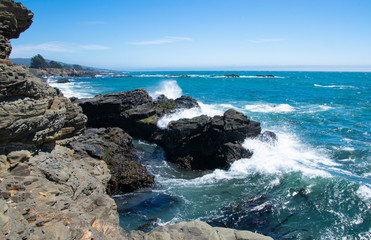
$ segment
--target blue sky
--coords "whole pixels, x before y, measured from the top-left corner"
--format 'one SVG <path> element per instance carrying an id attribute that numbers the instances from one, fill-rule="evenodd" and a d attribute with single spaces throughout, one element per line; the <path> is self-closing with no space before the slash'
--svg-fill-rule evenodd
<path id="1" fill-rule="evenodd" d="M 23 4 L 35 13 L 34 23 L 20 38 L 11 40 L 13 47 L 12 57 L 30 57 L 39 53 L 46 58 L 65 62 L 119 70 L 190 69 L 198 70 L 203 69 L 290 70 L 325 70 L 331 68 L 335 70 L 349 70 L 354 69 L 371 70 L 371 0 L 365 0 L 207 0 L 113 0 L 109 1 L 99 0 L 21 0 Z"/>

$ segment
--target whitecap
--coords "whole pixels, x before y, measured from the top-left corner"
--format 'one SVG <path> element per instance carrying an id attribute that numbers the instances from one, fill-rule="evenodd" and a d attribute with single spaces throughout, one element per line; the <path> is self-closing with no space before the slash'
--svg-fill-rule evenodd
<path id="1" fill-rule="evenodd" d="M 187 118 L 193 118 L 202 115 L 206 115 L 212 117 L 218 115 L 223 115 L 224 112 L 222 110 L 218 109 L 218 105 L 213 105 L 205 104 L 201 102 L 198 102 L 199 106 L 194 108 L 188 109 L 179 109 L 172 113 L 164 115 L 157 123 L 157 126 L 161 129 L 165 129 L 171 121 L 176 121 L 180 119 Z"/>
<path id="2" fill-rule="evenodd" d="M 344 85 L 326 85 L 314 84 L 315 87 L 329 88 L 344 89 L 358 89 L 358 88 L 354 86 Z"/>
<path id="3" fill-rule="evenodd" d="M 368 186 L 362 185 L 361 185 L 357 191 L 358 192 L 356 192 L 359 197 L 363 200 L 369 202 L 371 202 L 371 190 Z"/>
<path id="4" fill-rule="evenodd" d="M 296 111 L 296 108 L 288 104 L 253 104 L 249 105 L 245 105 L 244 109 L 253 112 L 258 112 L 267 113 L 271 112 L 276 113 L 284 113 Z"/>

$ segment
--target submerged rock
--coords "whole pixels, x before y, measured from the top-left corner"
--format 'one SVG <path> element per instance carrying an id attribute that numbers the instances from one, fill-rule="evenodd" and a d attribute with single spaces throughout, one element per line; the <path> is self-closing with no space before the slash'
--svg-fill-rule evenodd
<path id="1" fill-rule="evenodd" d="M 56 83 L 70 83 L 70 80 L 66 78 L 64 78 L 57 80 Z"/>

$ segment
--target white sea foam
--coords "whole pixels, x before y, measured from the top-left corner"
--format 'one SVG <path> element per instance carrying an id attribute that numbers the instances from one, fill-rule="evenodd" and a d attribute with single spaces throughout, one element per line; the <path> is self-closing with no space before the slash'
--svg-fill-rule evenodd
<path id="1" fill-rule="evenodd" d="M 250 104 L 252 105 L 247 105 L 244 107 L 246 111 L 247 110 L 253 112 L 258 112 L 267 113 L 271 112 L 276 113 L 284 113 L 296 111 L 296 108 L 288 104 Z"/>
<path id="2" fill-rule="evenodd" d="M 170 99 L 174 99 L 178 98 L 182 96 L 182 90 L 179 86 L 175 80 L 169 80 L 165 81 L 162 81 L 159 86 L 159 87 L 154 90 L 154 91 L 149 93 L 153 99 L 155 99 L 159 97 L 160 95 L 164 95 L 168 98 Z"/>
<path id="3" fill-rule="evenodd" d="M 278 141 L 275 145 L 255 139 L 246 139 L 242 146 L 253 151 L 253 156 L 249 159 L 241 159 L 234 162 L 228 170 L 217 169 L 212 172 L 201 177 L 189 180 L 179 179 L 161 179 L 162 184 L 181 185 L 203 186 L 207 184 L 213 184 L 220 181 L 227 181 L 231 179 L 242 179 L 249 175 L 254 173 L 273 174 L 279 176 L 286 173 L 293 172 L 299 172 L 308 177 L 330 177 L 334 176 L 327 170 L 330 169 L 337 173 L 341 173 L 340 164 L 335 162 L 320 151 L 310 146 L 304 144 L 294 135 L 288 133 L 275 131 L 278 137 Z M 277 179 L 270 184 L 280 184 Z"/>
<path id="4" fill-rule="evenodd" d="M 361 185 L 357 191 L 358 196 L 364 200 L 364 201 L 371 202 L 371 191 L 370 187 L 363 185 Z"/>
<path id="5" fill-rule="evenodd" d="M 212 117 L 218 115 L 223 115 L 224 112 L 220 109 L 218 109 L 218 105 L 211 105 L 205 104 L 201 102 L 198 102 L 198 103 L 200 107 L 193 108 L 189 109 L 181 109 L 177 110 L 173 113 L 169 114 L 167 114 L 160 119 L 157 124 L 158 128 L 164 129 L 168 126 L 169 122 L 178 120 L 184 118 L 193 118 L 202 115 L 206 115 Z"/>
<path id="6" fill-rule="evenodd" d="M 84 86 L 83 88 L 81 85 L 82 83 L 75 82 L 63 83 L 56 83 L 56 81 L 54 79 L 50 78 L 47 79 L 48 84 L 52 87 L 58 88 L 63 94 L 64 96 L 68 98 L 72 97 L 83 98 L 88 98 L 95 97 L 93 96 L 95 95 L 90 92 L 89 91 L 90 87 Z"/>
<path id="7" fill-rule="evenodd" d="M 354 86 L 342 85 L 324 85 L 314 84 L 315 87 L 331 88 L 342 89 L 358 89 L 358 88 Z"/>

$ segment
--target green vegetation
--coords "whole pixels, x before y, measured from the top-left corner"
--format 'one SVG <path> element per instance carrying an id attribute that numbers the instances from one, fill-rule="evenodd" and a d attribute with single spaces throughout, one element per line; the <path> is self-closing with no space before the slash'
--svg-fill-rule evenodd
<path id="1" fill-rule="evenodd" d="M 154 123 L 154 119 L 156 115 L 153 115 L 145 119 L 139 120 L 142 122 L 146 124 L 149 124 Z"/>
<path id="2" fill-rule="evenodd" d="M 164 110 L 171 110 L 175 108 L 175 102 L 171 101 L 167 101 L 165 102 L 159 102 L 157 103 L 157 107 Z"/>
<path id="3" fill-rule="evenodd" d="M 78 71 L 84 70 L 83 69 L 83 67 L 79 65 L 75 64 L 73 64 L 72 68 Z"/>
<path id="4" fill-rule="evenodd" d="M 49 63 L 49 67 L 52 68 L 56 68 L 60 69 L 64 67 L 59 63 L 55 61 L 50 61 Z"/>
<path id="5" fill-rule="evenodd" d="M 48 67 L 49 65 L 45 59 L 39 54 L 31 58 L 31 61 L 30 68 L 44 69 Z"/>

